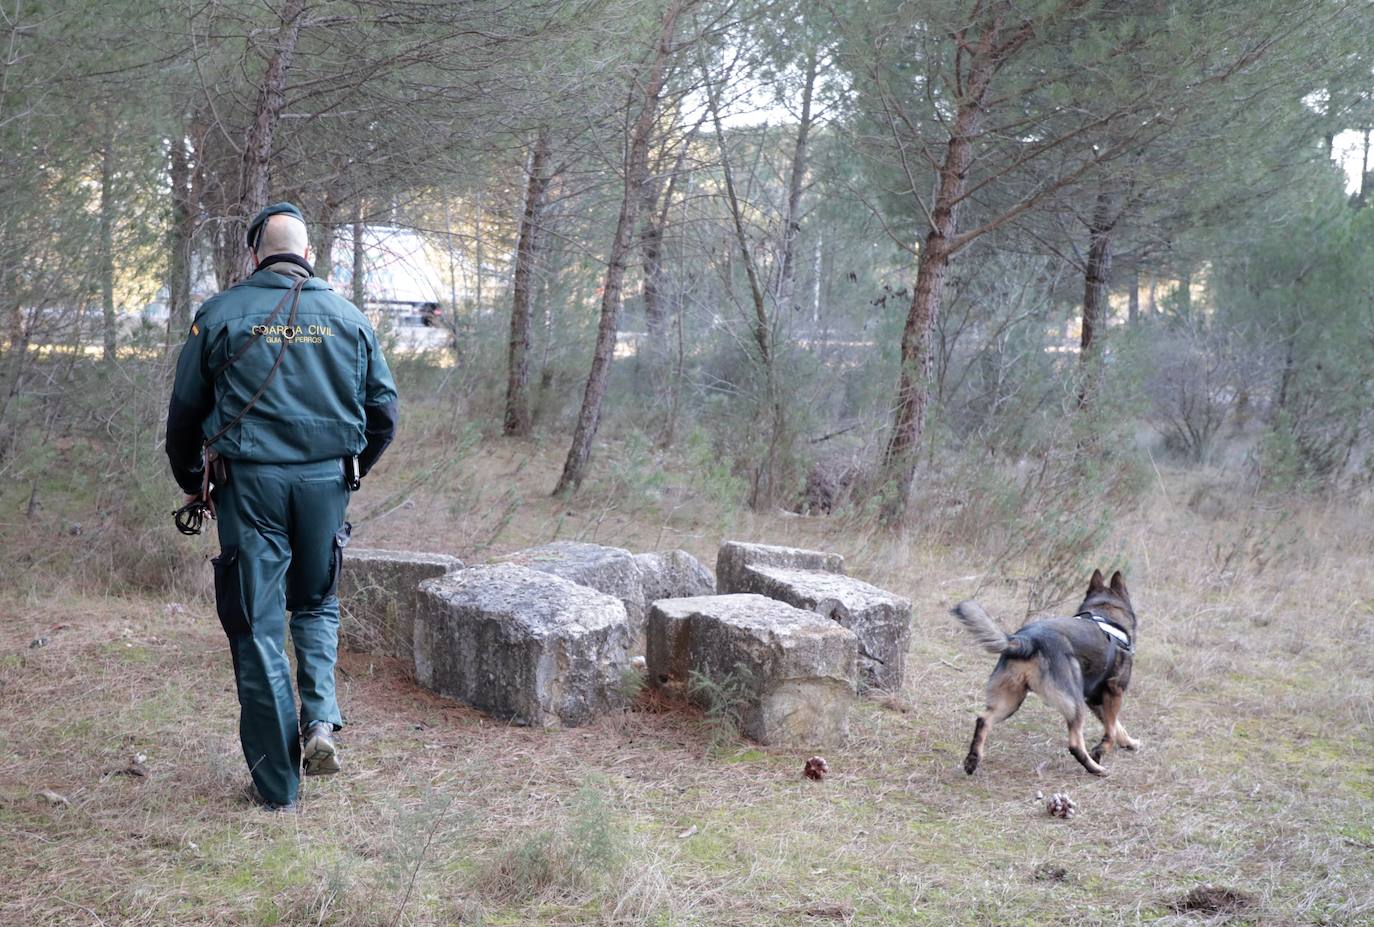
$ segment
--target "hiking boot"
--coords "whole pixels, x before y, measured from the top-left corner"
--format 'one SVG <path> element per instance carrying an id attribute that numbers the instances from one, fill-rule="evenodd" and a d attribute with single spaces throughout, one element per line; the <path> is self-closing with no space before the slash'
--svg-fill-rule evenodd
<path id="1" fill-rule="evenodd" d="M 302 752 L 302 758 L 305 776 L 331 775 L 337 773 L 340 768 L 336 752 L 336 746 L 333 739 L 333 725 L 328 722 L 313 722 L 307 726 L 303 736 L 304 744 Z"/>
<path id="2" fill-rule="evenodd" d="M 249 802 L 270 813 L 277 814 L 295 814 L 299 812 L 299 806 L 295 801 L 284 803 L 279 803 L 266 799 L 257 789 L 255 785 L 250 784 L 243 792 Z"/>

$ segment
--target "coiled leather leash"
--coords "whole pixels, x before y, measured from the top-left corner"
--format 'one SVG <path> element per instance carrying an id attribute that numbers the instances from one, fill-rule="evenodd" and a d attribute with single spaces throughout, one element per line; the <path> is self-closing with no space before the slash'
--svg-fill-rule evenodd
<path id="1" fill-rule="evenodd" d="M 213 460 L 211 446 L 242 420 L 261 398 L 279 370 L 291 338 L 282 337 L 282 343 L 272 366 L 258 389 L 234 417 L 203 442 L 202 483 L 200 496 L 174 511 L 174 521 L 179 532 L 188 536 L 198 535 L 202 532 L 206 515 L 215 520 L 216 514 L 211 495 L 211 468 Z M 295 329 L 300 293 L 307 279 L 301 278 L 295 283 L 288 294 L 284 295 L 262 325 L 255 326 L 252 336 L 215 374 L 216 379 L 234 365 L 269 327 L 289 300 L 290 306 L 287 328 Z"/>

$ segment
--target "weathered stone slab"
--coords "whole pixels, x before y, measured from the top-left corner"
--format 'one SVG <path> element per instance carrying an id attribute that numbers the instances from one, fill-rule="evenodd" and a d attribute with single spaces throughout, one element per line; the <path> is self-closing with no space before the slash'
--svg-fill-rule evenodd
<path id="1" fill-rule="evenodd" d="M 654 602 L 649 611 L 647 663 L 650 680 L 654 685 L 680 685 L 689 689 L 693 672 L 736 690 L 742 733 L 763 744 L 810 747 L 837 745 L 847 736 L 849 714 L 856 692 L 856 638 L 850 631 L 818 615 L 760 595 L 738 594 L 661 600 Z M 706 703 L 710 699 L 699 691 L 693 697 Z"/>
<path id="2" fill-rule="evenodd" d="M 730 541 L 721 544 L 718 554 L 716 569 L 717 591 L 721 594 L 751 591 L 744 571 L 747 566 L 756 565 L 823 572 L 844 573 L 844 561 L 841 555 L 813 550 Z"/>
<path id="3" fill-rule="evenodd" d="M 413 664 L 413 629 L 420 598 L 419 582 L 463 568 L 463 563 L 458 558 L 441 554 L 350 547 L 346 550 L 337 593 L 340 601 L 340 641 L 346 649 L 398 657 L 408 665 Z"/>
<path id="4" fill-rule="evenodd" d="M 761 594 L 834 620 L 857 636 L 861 684 L 896 691 L 902 686 L 910 640 L 912 607 L 910 601 L 855 578 L 835 573 L 800 570 L 754 564 L 744 567 L 739 580 L 745 591 Z"/>
<path id="5" fill-rule="evenodd" d="M 505 556 L 497 562 L 513 564 L 557 576 L 615 597 L 623 603 L 634 635 L 632 646 L 638 653 L 643 651 L 643 624 L 646 611 L 646 603 L 640 569 L 634 557 L 628 550 L 581 542 L 556 541 Z"/>
<path id="6" fill-rule="evenodd" d="M 644 598 L 647 605 L 662 598 L 679 598 L 711 595 L 716 593 L 716 580 L 712 571 L 690 554 L 681 550 L 636 554 L 634 559 L 640 571 Z"/>
<path id="7" fill-rule="evenodd" d="M 432 691 L 517 723 L 546 727 L 577 726 L 623 704 L 622 675 L 629 664 L 630 629 L 623 604 L 612 596 L 561 578 L 511 563 L 464 569 L 420 584 L 422 606 L 415 626 L 414 657 L 417 681 Z"/>

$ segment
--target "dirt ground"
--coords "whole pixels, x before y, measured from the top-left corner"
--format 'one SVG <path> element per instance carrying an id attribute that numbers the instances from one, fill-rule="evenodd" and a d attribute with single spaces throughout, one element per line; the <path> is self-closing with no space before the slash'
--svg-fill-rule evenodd
<path id="1" fill-rule="evenodd" d="M 1122 719 L 1144 748 L 1109 757 L 1109 778 L 1089 778 L 1066 751 L 1060 717 L 1035 699 L 992 735 L 983 767 L 971 778 L 959 769 L 992 662 L 946 616 L 950 605 L 974 592 L 1008 628 L 1024 618 L 1024 598 L 1014 585 L 989 582 L 975 554 L 924 539 L 919 527 L 901 536 L 861 529 L 852 521 L 723 509 L 691 473 L 642 487 L 614 468 L 570 505 L 547 498 L 559 462 L 535 445 L 480 440 L 443 471 L 404 449 L 354 503 L 355 544 L 451 552 L 471 562 L 560 536 L 647 550 L 681 546 L 709 562 L 723 537 L 822 547 L 846 554 L 850 572 L 913 599 L 913 646 L 904 690 L 860 705 L 847 746 L 826 753 L 832 775 L 821 783 L 801 777 L 806 754 L 731 741 L 703 715 L 643 694 L 630 712 L 559 733 L 513 728 L 417 689 L 388 661 L 351 653 L 340 664 L 342 775 L 306 782 L 302 815 L 273 817 L 246 804 L 229 654 L 207 598 L 73 597 L 41 586 L 6 594 L 0 609 L 0 924 L 523 925 L 616 924 L 709 925 L 1374 924 L 1374 538 L 1368 503 L 1313 503 L 1263 509 L 1203 475 L 1162 473 L 1146 505 L 1117 527 L 1107 553 L 1124 566 L 1140 618 L 1139 655 Z M 1052 818 L 1036 795 L 1071 794 L 1076 816 Z"/>

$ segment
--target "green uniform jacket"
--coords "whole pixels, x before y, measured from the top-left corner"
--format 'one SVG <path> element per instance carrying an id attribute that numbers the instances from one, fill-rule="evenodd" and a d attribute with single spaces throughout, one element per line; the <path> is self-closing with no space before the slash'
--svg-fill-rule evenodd
<path id="1" fill-rule="evenodd" d="M 280 368 L 252 409 L 211 447 L 226 459 L 281 464 L 304 463 L 359 455 L 360 473 L 365 475 L 393 438 L 397 419 L 397 391 L 369 320 L 350 302 L 335 293 L 325 281 L 311 276 L 302 287 L 294 326 L 288 326 L 289 301 L 263 333 L 231 366 L 227 362 L 248 342 L 299 278 L 262 268 L 247 279 L 207 300 L 198 311 L 178 361 L 167 424 L 166 447 L 174 476 L 185 493 L 199 492 L 202 478 L 201 445 L 241 411 L 266 380 L 285 339 L 288 343 Z"/>

